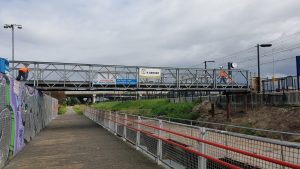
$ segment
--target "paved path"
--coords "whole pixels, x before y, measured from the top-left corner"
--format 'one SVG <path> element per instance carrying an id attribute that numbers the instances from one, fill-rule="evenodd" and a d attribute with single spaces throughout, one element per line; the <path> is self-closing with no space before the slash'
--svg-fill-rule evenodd
<path id="1" fill-rule="evenodd" d="M 50 123 L 51 124 L 37 136 L 4 168 L 7 169 L 17 169 L 21 168 L 36 169 L 61 169 L 91 169 L 95 168 L 100 169 L 149 169 L 160 168 L 151 160 L 122 141 L 112 134 L 107 131 L 84 116 L 77 115 L 72 112 L 71 108 L 68 108 L 68 112 L 64 115 L 58 117 Z"/>

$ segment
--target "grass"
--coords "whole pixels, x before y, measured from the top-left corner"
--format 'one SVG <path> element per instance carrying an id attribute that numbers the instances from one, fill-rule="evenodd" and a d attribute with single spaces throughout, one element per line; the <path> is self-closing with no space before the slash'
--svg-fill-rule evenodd
<path id="1" fill-rule="evenodd" d="M 58 108 L 58 114 L 61 115 L 65 113 L 66 113 L 67 109 L 67 106 L 62 104 L 60 104 Z"/>
<path id="2" fill-rule="evenodd" d="M 123 111 L 128 113 L 141 115 L 148 116 L 161 116 L 173 118 L 177 118 L 188 119 L 193 120 L 198 118 L 200 114 L 192 112 L 193 106 L 194 108 L 195 103 L 171 103 L 166 99 L 154 99 L 150 100 L 138 100 L 134 101 L 118 102 L 106 102 L 94 104 L 91 106 L 97 109 L 116 111 Z"/>
<path id="3" fill-rule="evenodd" d="M 73 107 L 73 111 L 79 115 L 82 115 L 83 113 L 83 111 L 82 106 L 84 105 L 76 105 L 74 106 Z"/>

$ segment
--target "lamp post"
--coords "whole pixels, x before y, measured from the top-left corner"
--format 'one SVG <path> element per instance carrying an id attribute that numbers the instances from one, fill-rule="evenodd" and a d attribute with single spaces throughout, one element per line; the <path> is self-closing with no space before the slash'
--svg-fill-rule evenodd
<path id="1" fill-rule="evenodd" d="M 5 24 L 4 27 L 6 29 L 10 28 L 12 31 L 12 60 L 13 64 L 12 62 L 13 73 L 13 77 L 14 75 L 14 35 L 15 27 L 19 29 L 22 29 L 22 25 L 14 24 Z"/>
<path id="2" fill-rule="evenodd" d="M 216 61 L 204 61 L 205 67 L 206 70 L 207 68 L 207 63 L 210 63 L 208 62 L 212 63 Z"/>
<path id="3" fill-rule="evenodd" d="M 259 48 L 262 47 L 270 47 L 273 45 L 271 44 L 257 44 L 256 48 L 257 46 L 257 55 L 258 69 L 258 80 L 257 78 L 258 82 L 258 93 L 260 93 L 261 89 L 261 83 L 260 68 L 260 52 Z"/>
<path id="4" fill-rule="evenodd" d="M 214 63 L 215 61 L 210 60 L 208 61 L 204 61 L 205 67 L 205 81 L 208 82 L 207 75 L 206 77 L 207 73 L 207 69 L 206 71 L 207 67 L 207 63 Z M 209 95 L 209 91 L 206 91 L 206 95 Z"/>

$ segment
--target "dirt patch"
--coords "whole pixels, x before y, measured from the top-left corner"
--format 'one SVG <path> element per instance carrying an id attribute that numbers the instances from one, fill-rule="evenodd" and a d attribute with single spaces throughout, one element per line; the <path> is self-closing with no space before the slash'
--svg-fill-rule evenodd
<path id="1" fill-rule="evenodd" d="M 227 111 L 220 107 L 215 106 L 215 115 L 216 116 L 212 117 L 211 108 L 211 102 L 206 101 L 194 107 L 193 111 L 201 113 L 198 120 L 205 121 L 222 123 L 231 124 L 249 127 L 287 132 L 300 133 L 300 107 L 287 106 L 283 107 L 265 106 L 258 109 L 254 111 L 249 110 L 247 113 L 243 111 L 235 112 L 231 113 L 231 118 L 228 122 L 226 115 Z M 295 141 L 300 142 L 300 136 L 291 136 L 287 135 L 279 136 L 274 136 L 274 134 L 266 133 L 253 133 L 250 131 L 242 131 L 251 134 L 257 135 L 277 138 L 284 137 L 290 141 Z"/>

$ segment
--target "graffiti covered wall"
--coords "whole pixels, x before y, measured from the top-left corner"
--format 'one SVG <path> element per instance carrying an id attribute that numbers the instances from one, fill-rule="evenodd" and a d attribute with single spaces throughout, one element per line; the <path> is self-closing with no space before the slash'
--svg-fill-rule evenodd
<path id="1" fill-rule="evenodd" d="M 56 99 L 52 98 L 33 88 L 25 85 L 24 82 L 20 82 L 6 76 L 0 73 L 0 168 L 2 168 L 9 157 L 14 156 L 24 147 L 27 142 L 28 142 L 44 128 L 51 120 L 57 116 L 58 108 L 58 102 Z"/>

